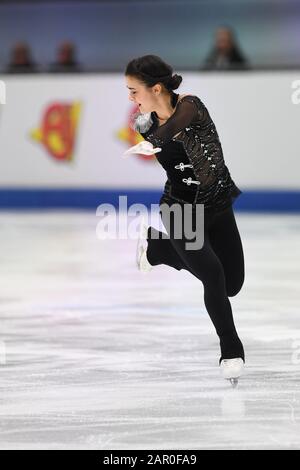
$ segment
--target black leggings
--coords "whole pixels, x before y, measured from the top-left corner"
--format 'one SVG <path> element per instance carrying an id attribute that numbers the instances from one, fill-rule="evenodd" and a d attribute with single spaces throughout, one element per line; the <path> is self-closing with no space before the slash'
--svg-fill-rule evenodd
<path id="1" fill-rule="evenodd" d="M 165 264 L 178 270 L 185 269 L 195 276 L 203 283 L 204 291 L 204 302 L 208 313 L 214 325 L 220 340 L 221 354 L 220 360 L 240 357 L 245 359 L 243 346 L 238 336 L 234 323 L 230 301 L 227 297 L 233 297 L 240 291 L 244 281 L 244 259 L 242 243 L 236 222 L 232 206 L 216 214 L 205 214 L 204 221 L 204 243 L 201 249 L 195 250 L 186 249 L 186 242 L 191 242 L 191 239 L 186 239 L 184 232 L 182 238 L 174 237 L 174 217 L 170 217 L 170 227 L 165 219 L 165 212 L 160 210 L 160 216 L 168 234 L 163 234 L 150 226 L 148 230 L 148 238 L 147 257 L 151 265 Z M 193 228 L 195 228 L 195 218 L 193 217 Z M 166 204 L 171 207 L 171 201 Z"/>

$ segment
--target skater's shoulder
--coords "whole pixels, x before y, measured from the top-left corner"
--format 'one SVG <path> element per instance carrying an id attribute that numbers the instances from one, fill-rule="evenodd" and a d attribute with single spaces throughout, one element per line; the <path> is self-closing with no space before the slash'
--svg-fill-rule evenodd
<path id="1" fill-rule="evenodd" d="M 178 104 L 186 102 L 193 103 L 197 106 L 198 109 L 201 109 L 204 105 L 204 104 L 197 94 L 188 93 L 186 94 L 179 95 L 178 100 Z"/>

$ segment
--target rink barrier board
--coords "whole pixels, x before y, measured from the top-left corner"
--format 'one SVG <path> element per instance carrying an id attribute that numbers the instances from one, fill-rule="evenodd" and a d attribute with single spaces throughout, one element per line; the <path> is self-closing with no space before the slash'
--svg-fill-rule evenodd
<path id="1" fill-rule="evenodd" d="M 150 208 L 151 204 L 158 204 L 163 192 L 155 190 L 99 189 L 72 189 L 68 188 L 50 189 L 34 189 L 30 188 L 22 189 L 19 188 L 15 189 L 9 189 L 0 189 L 0 209 L 53 209 L 57 208 L 66 209 L 84 209 L 95 210 L 100 204 L 109 203 L 118 209 L 120 196 L 127 196 L 127 207 L 135 203 L 140 203 Z M 243 192 L 234 203 L 234 208 L 239 211 L 262 212 L 289 212 L 296 213 L 300 212 L 300 191 L 266 190 L 242 190 Z"/>

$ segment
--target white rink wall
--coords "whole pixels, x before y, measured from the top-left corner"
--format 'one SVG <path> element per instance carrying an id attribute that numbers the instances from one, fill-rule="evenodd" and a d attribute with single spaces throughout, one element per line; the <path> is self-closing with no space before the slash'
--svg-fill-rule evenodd
<path id="1" fill-rule="evenodd" d="M 136 106 L 129 100 L 124 75 L 116 74 L 2 76 L 6 89 L 6 104 L 0 106 L 0 153 L 1 157 L 0 190 L 46 189 L 101 190 L 122 190 L 161 191 L 166 178 L 164 171 L 155 158 L 147 159 L 135 155 L 123 160 L 122 155 L 127 148 L 137 143 L 141 136 L 130 129 L 129 123 Z M 184 79 L 178 92 L 195 94 L 203 100 L 215 122 L 222 144 L 226 163 L 235 182 L 244 192 L 271 191 L 277 193 L 293 191 L 293 197 L 299 197 L 300 151 L 299 127 L 300 117 L 300 75 L 300 71 L 260 72 L 194 73 L 180 72 Z M 59 160 L 57 155 L 71 144 L 73 151 L 66 151 L 65 157 Z M 77 127 L 71 128 L 76 110 L 76 104 L 80 104 L 77 114 Z M 57 113 L 49 111 L 53 106 L 61 110 Z"/>

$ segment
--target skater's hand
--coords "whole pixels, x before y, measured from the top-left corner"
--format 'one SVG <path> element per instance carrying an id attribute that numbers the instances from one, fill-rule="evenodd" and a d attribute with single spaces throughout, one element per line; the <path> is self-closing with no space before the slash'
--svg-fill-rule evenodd
<path id="1" fill-rule="evenodd" d="M 157 153 L 161 151 L 161 148 L 158 147 L 154 148 L 152 143 L 149 142 L 145 140 L 131 147 L 123 154 L 123 158 L 125 158 L 129 155 L 132 154 L 136 154 L 151 155 Z"/>

